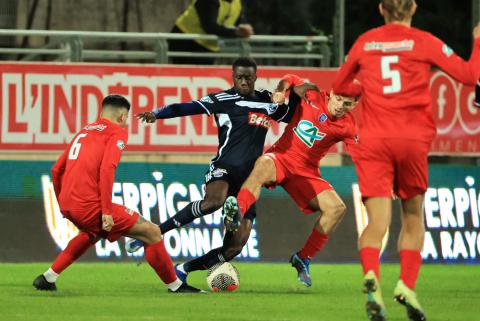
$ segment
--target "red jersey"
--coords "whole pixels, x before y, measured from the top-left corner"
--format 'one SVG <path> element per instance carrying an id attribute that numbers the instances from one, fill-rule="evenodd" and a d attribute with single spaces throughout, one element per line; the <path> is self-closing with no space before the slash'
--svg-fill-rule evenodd
<path id="1" fill-rule="evenodd" d="M 332 145 L 341 141 L 354 142 L 357 134 L 355 122 L 353 117 L 349 112 L 339 118 L 335 118 L 330 115 L 327 106 L 327 93 L 323 91 L 318 92 L 314 91 L 308 91 L 306 95 L 309 102 L 302 99 L 297 106 L 292 118 L 281 137 L 271 148 L 268 152 L 284 153 L 295 160 L 317 167 L 320 160 L 328 151 Z M 296 75 L 286 75 L 283 79 L 293 86 L 302 84 L 304 81 Z"/>
<path id="2" fill-rule="evenodd" d="M 346 88 L 353 78 L 357 78 L 361 83 L 363 89 L 360 110 L 361 121 L 360 126 L 360 138 L 367 136 L 404 138 L 430 142 L 436 134 L 436 129 L 431 110 L 431 99 L 429 89 L 431 65 L 437 66 L 457 80 L 466 84 L 475 85 L 480 75 L 480 39 L 476 39 L 470 59 L 466 62 L 458 56 L 443 42 L 428 32 L 398 24 L 387 24 L 364 33 L 358 38 L 350 50 L 346 63 L 341 67 L 332 87 L 335 93 L 348 95 Z"/>
<path id="3" fill-rule="evenodd" d="M 127 132 L 118 125 L 113 123 L 101 117 L 97 122 L 87 125 L 75 136 L 70 144 L 52 168 L 52 180 L 61 211 L 82 211 L 90 215 L 96 215 L 100 213 L 110 214 L 112 206 L 112 190 L 114 181 L 115 171 L 128 138 Z"/>

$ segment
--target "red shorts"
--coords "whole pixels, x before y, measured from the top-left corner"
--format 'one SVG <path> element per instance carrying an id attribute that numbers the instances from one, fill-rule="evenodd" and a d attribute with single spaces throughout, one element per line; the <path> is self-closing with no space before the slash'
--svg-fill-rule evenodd
<path id="1" fill-rule="evenodd" d="M 274 187 L 277 185 L 281 185 L 286 192 L 290 195 L 300 209 L 306 214 L 314 212 L 309 206 L 309 202 L 322 192 L 326 190 L 333 190 L 332 185 L 322 178 L 321 178 L 318 166 L 314 166 L 296 161 L 281 153 L 268 152 L 264 154 L 275 162 L 276 170 L 276 179 L 275 184 L 267 187 Z"/>
<path id="2" fill-rule="evenodd" d="M 114 223 L 114 224 L 110 232 L 107 232 L 102 229 L 102 214 L 98 211 L 87 213 L 80 211 L 64 211 L 62 212 L 65 218 L 69 219 L 80 230 L 90 235 L 94 238 L 99 237 L 107 239 L 111 242 L 114 242 L 124 235 L 131 229 L 138 219 L 139 214 L 123 205 L 113 204 L 111 213 Z"/>
<path id="3" fill-rule="evenodd" d="M 361 194 L 365 197 L 391 197 L 395 195 L 402 199 L 407 199 L 423 193 L 427 190 L 428 184 L 428 162 L 427 158 L 430 147 L 430 143 L 412 140 L 407 140 L 399 138 L 364 138 L 362 137 L 357 145 L 349 147 L 355 165 L 360 187 Z"/>

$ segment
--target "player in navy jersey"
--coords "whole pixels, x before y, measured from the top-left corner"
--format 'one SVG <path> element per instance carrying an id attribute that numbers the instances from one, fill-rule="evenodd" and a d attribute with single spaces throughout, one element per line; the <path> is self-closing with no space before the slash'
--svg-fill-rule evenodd
<path id="1" fill-rule="evenodd" d="M 266 135 L 272 121 L 288 121 L 292 114 L 292 110 L 288 105 L 272 103 L 270 91 L 255 91 L 256 72 L 257 67 L 254 61 L 248 58 L 239 58 L 232 65 L 234 87 L 230 89 L 205 96 L 201 99 L 186 103 L 172 104 L 156 110 L 139 114 L 138 118 L 151 124 L 158 119 L 162 119 L 199 114 L 213 115 L 217 124 L 219 144 L 217 155 L 213 158 L 205 177 L 206 185 L 206 192 L 203 200 L 191 202 L 174 216 L 159 226 L 163 234 L 173 229 L 188 224 L 197 218 L 212 213 L 221 208 L 227 197 L 238 193 L 241 186 L 251 171 L 257 158 L 262 154 Z M 220 262 L 229 261 L 239 254 L 248 240 L 256 213 L 254 204 L 245 215 L 245 219 L 236 233 L 229 232 L 225 234 L 223 246 L 212 250 L 204 256 L 176 266 L 177 274 L 184 281 L 190 271 L 207 269 Z M 136 250 L 138 242 L 127 243 L 127 251 Z"/>

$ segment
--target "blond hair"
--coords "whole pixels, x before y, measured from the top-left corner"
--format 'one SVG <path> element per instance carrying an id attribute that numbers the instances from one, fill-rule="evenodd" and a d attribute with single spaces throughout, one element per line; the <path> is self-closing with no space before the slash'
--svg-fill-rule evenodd
<path id="1" fill-rule="evenodd" d="M 387 20 L 392 21 L 403 21 L 410 18 L 412 8 L 415 4 L 415 0 L 381 0 L 381 4 L 383 8 Z"/>

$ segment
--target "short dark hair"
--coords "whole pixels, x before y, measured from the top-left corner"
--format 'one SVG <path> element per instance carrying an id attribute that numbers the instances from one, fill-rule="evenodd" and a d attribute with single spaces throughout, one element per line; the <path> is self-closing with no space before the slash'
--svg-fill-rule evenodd
<path id="1" fill-rule="evenodd" d="M 257 69 L 257 65 L 254 59 L 247 57 L 240 57 L 233 62 L 232 66 L 232 70 L 235 70 L 235 68 L 240 66 L 243 67 L 253 67 L 256 73 Z"/>
<path id="2" fill-rule="evenodd" d="M 116 94 L 112 94 L 105 97 L 102 102 L 102 109 L 106 106 L 110 106 L 116 108 L 125 108 L 130 111 L 130 102 L 124 97 L 120 95 Z"/>

